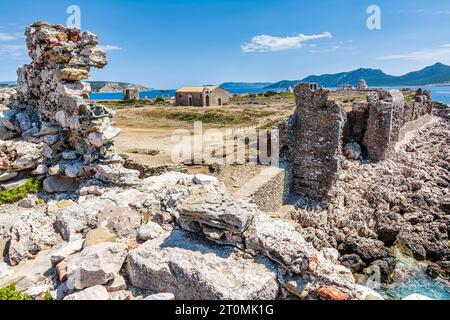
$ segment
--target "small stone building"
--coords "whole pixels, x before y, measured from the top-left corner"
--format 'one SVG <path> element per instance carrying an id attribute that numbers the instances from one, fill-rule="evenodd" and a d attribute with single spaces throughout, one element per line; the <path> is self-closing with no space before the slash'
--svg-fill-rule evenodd
<path id="1" fill-rule="evenodd" d="M 137 89 L 125 89 L 124 92 L 124 100 L 138 100 L 139 98 L 139 90 Z"/>
<path id="2" fill-rule="evenodd" d="M 230 93 L 226 90 L 218 86 L 197 86 L 193 87 L 183 87 L 176 91 L 175 100 L 175 106 L 196 106 L 200 107 L 209 106 L 220 106 L 229 104 L 230 97 Z"/>

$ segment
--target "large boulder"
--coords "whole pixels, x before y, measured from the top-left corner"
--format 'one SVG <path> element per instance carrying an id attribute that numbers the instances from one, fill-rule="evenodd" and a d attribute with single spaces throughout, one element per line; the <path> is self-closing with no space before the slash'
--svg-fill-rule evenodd
<path id="1" fill-rule="evenodd" d="M 51 248 L 61 241 L 61 237 L 55 232 L 54 225 L 54 218 L 39 210 L 28 210 L 30 211 L 23 212 L 21 218 L 16 222 L 12 228 L 11 239 L 9 251 L 9 259 L 11 264 L 15 265 L 26 259 L 31 258 L 42 250 Z"/>
<path id="2" fill-rule="evenodd" d="M 110 297 L 105 287 L 101 286 L 102 285 L 97 285 L 75 293 L 69 295 L 64 298 L 64 300 L 80 300 L 84 301 L 95 300 L 95 301 L 110 300 Z"/>
<path id="3" fill-rule="evenodd" d="M 300 233 L 296 231 L 294 227 L 288 221 L 273 219 L 263 213 L 254 218 L 248 230 L 244 233 L 246 246 L 249 249 L 261 252 L 268 257 L 280 264 L 289 268 L 300 262 L 308 263 L 308 259 L 318 254 L 311 244 L 306 241 Z M 303 266 L 307 269 L 309 266 Z"/>
<path id="4" fill-rule="evenodd" d="M 385 247 L 382 241 L 354 236 L 353 235 L 346 238 L 344 242 L 339 246 L 339 251 L 343 254 L 357 254 L 364 262 L 368 263 L 372 262 L 376 260 L 385 258 L 389 256 L 389 251 Z"/>
<path id="5" fill-rule="evenodd" d="M 176 229 L 171 233 L 167 233 L 154 240 L 149 241 L 129 253 L 127 265 L 127 271 L 131 284 L 138 288 L 151 290 L 155 292 L 173 292 L 177 299 L 196 300 L 210 299 L 215 300 L 248 300 L 277 299 L 279 288 L 277 281 L 277 269 L 271 262 L 264 258 L 248 259 L 243 258 L 234 250 L 228 247 L 218 246 L 207 242 L 185 231 Z"/>
<path id="6" fill-rule="evenodd" d="M 67 264 L 67 284 L 70 290 L 71 289 L 83 290 L 82 289 L 98 285 L 104 285 L 115 279 L 121 269 L 126 257 L 127 246 L 125 244 L 115 243 L 101 243 L 96 245 L 85 248 L 80 254 L 73 257 Z"/>
<path id="7" fill-rule="evenodd" d="M 44 191 L 50 193 L 54 193 L 73 192 L 77 190 L 79 186 L 79 182 L 75 179 L 66 177 L 58 176 L 51 176 L 47 178 L 46 178 L 43 183 L 43 187 Z"/>
<path id="8" fill-rule="evenodd" d="M 87 200 L 75 206 L 70 206 L 64 207 L 57 212 L 57 223 L 56 225 L 65 240 L 70 241 L 81 238 L 83 232 L 95 227 L 97 223 L 97 214 L 102 208 L 113 205 L 115 203 L 110 200 L 99 197 Z"/>
<path id="9" fill-rule="evenodd" d="M 243 233 L 254 215 L 257 211 L 256 208 L 248 203 L 230 200 L 226 193 L 214 190 L 214 191 L 202 188 L 193 189 L 190 196 L 182 202 L 180 214 L 185 220 L 196 221 L 202 224 L 215 228 L 229 230 L 238 233 Z"/>

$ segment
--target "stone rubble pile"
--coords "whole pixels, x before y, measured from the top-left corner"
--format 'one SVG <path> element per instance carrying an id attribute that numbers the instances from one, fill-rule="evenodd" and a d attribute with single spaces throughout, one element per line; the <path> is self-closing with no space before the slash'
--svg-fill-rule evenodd
<path id="1" fill-rule="evenodd" d="M 139 174 L 122 167 L 122 161 L 114 149 L 113 140 L 121 131 L 111 126 L 112 111 L 103 106 L 87 101 L 90 90 L 90 85 L 81 81 L 89 78 L 90 67 L 103 68 L 107 63 L 105 52 L 98 47 L 99 41 L 98 37 L 92 33 L 41 22 L 37 22 L 26 29 L 26 41 L 31 63 L 18 68 L 18 86 L 16 92 L 9 90 L 0 95 L 0 102 L 5 106 L 0 119 L 0 159 L 2 172 L 11 173 L 25 171 L 39 177 L 46 177 L 44 188 L 48 193 L 73 192 L 78 188 L 79 180 L 86 178 L 99 178 L 109 182 L 130 183 Z M 13 139 L 5 143 L 4 139 Z"/>
<path id="2" fill-rule="evenodd" d="M 11 223 L 14 237 L 10 243 L 8 256 L 13 263 L 12 272 L 0 274 L 0 286 L 18 280 L 19 289 L 35 290 L 46 285 L 56 299 L 137 299 L 165 292 L 167 297 L 179 299 L 277 299 L 292 296 L 303 299 L 356 299 L 381 298 L 371 290 L 356 284 L 350 270 L 339 264 L 336 251 L 324 250 L 319 252 L 295 230 L 295 224 L 271 218 L 248 203 L 233 200 L 218 179 L 201 175 L 194 176 L 178 173 L 167 173 L 161 176 L 147 178 L 133 187 L 110 187 L 78 197 L 77 202 L 65 199 L 53 204 L 39 205 L 18 213 L 20 217 Z M 30 235 L 28 224 L 45 227 L 38 233 Z M 205 203 L 194 201 L 199 194 L 205 196 Z M 28 260 L 38 253 L 39 258 Z M 210 208 L 222 208 L 215 212 Z M 34 215 L 37 219 L 27 219 Z M 8 228 L 5 233 L 11 235 Z M 331 292 L 337 295 L 325 295 Z"/>

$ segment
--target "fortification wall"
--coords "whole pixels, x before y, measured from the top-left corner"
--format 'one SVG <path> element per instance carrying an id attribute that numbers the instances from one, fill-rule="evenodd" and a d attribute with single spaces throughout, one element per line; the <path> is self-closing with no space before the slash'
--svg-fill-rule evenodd
<path id="1" fill-rule="evenodd" d="M 378 90 L 368 93 L 366 102 L 357 102 L 353 104 L 351 111 L 346 112 L 342 103 L 328 99 L 329 92 L 325 90 L 310 90 L 308 84 L 299 84 L 295 89 L 297 109 L 290 123 L 289 154 L 293 172 L 293 192 L 298 195 L 307 196 L 325 201 L 338 173 L 340 160 L 345 155 L 354 160 L 363 160 L 378 161 L 386 159 L 395 151 L 395 145 L 408 131 L 418 126 L 409 124 L 422 123 L 421 119 L 430 114 L 432 109 L 432 101 L 429 92 L 420 90 L 413 92 L 407 92 L 406 97 L 400 90 Z"/>
<path id="2" fill-rule="evenodd" d="M 295 112 L 292 125 L 294 126 L 293 133 L 293 149 L 292 153 L 293 173 L 293 193 L 314 197 L 322 198 L 326 196 L 335 179 L 336 173 L 339 167 L 339 157 L 341 154 L 342 144 L 342 132 L 345 121 L 345 113 L 342 104 L 338 102 L 328 100 L 329 91 L 321 90 L 314 91 L 310 90 L 308 84 L 299 84 L 295 89 L 297 110 Z"/>

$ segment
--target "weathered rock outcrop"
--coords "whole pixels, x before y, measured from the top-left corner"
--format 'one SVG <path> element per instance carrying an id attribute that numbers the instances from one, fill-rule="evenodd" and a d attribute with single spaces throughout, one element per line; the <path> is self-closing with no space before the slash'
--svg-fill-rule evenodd
<path id="1" fill-rule="evenodd" d="M 113 280 L 119 273 L 126 258 L 127 245 L 116 243 L 109 243 L 107 242 L 85 248 L 80 254 L 73 257 L 68 263 L 67 276 L 67 285 L 69 289 L 77 289 L 79 290 L 98 285 L 104 285 Z"/>
<path id="2" fill-rule="evenodd" d="M 148 241 L 139 248 L 130 252 L 128 259 L 127 271 L 132 285 L 140 288 L 153 290 L 159 292 L 174 292 L 177 299 L 194 300 L 210 299 L 217 300 L 239 299 L 237 300 L 276 299 L 278 295 L 279 289 L 277 278 L 276 266 L 266 259 L 259 257 L 255 259 L 242 257 L 236 250 L 208 243 L 193 235 L 189 235 L 186 231 L 175 230 L 171 233 L 166 234 L 154 240 Z"/>

